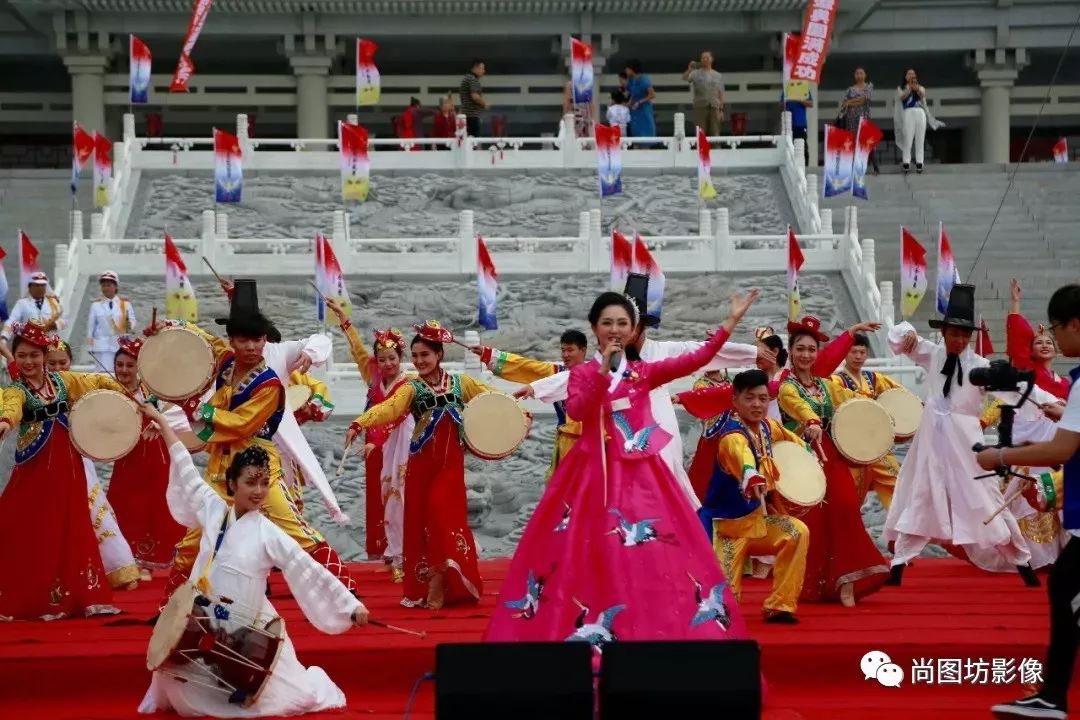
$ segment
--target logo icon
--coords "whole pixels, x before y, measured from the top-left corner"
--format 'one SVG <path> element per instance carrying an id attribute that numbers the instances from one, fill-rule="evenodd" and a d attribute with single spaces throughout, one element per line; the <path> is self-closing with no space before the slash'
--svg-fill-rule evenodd
<path id="1" fill-rule="evenodd" d="M 864 675 L 864 680 L 875 679 L 884 687 L 899 687 L 904 679 L 904 670 L 893 662 L 887 653 L 879 650 L 873 650 L 865 654 L 860 661 L 860 668 Z"/>

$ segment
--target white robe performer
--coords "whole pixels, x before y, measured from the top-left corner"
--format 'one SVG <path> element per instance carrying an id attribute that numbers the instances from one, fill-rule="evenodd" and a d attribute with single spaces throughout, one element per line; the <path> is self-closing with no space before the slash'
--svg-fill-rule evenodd
<path id="1" fill-rule="evenodd" d="M 298 544 L 259 512 L 247 512 L 237 520 L 234 509 L 203 481 L 183 443 L 177 442 L 170 447 L 172 465 L 167 496 L 170 511 L 179 523 L 203 529 L 199 554 L 194 566 L 198 573 L 210 563 L 208 575 L 214 597 L 230 597 L 237 612 L 269 619 L 278 615 L 265 595 L 266 580 L 272 568 L 279 567 L 306 618 L 323 633 L 340 634 L 352 627 L 352 613 L 363 604 L 350 594 L 340 580 L 312 559 Z M 258 702 L 247 708 L 228 702 L 230 692 L 189 682 L 182 682 L 160 671 L 154 673 L 148 690 L 139 707 L 140 714 L 170 709 L 184 716 L 210 716 L 220 718 L 292 715 L 345 707 L 346 697 L 320 667 L 304 667 L 298 660 L 286 630 L 276 666 Z M 227 620 L 214 622 L 227 631 L 236 624 Z M 214 548 L 224 520 L 225 528 L 218 552 Z"/>
<path id="2" fill-rule="evenodd" d="M 340 507 L 328 480 L 292 412 L 285 412 L 273 440 L 282 455 L 282 468 L 289 487 L 295 487 L 297 482 L 293 462 L 299 467 L 305 481 L 313 484 L 322 497 L 332 519 L 339 524 L 347 524 L 350 520 Z M 322 334 L 314 334 L 303 340 L 265 344 L 263 354 L 266 364 L 287 384 L 292 370 L 300 360 L 301 354 L 307 354 L 313 366 L 322 366 L 329 358 L 332 347 L 329 336 Z"/>
<path id="3" fill-rule="evenodd" d="M 944 396 L 946 377 L 941 373 L 948 355 L 944 343 L 936 344 L 920 337 L 908 357 L 927 371 L 927 393 L 923 418 L 902 465 L 896 484 L 896 492 L 885 524 L 883 539 L 896 541 L 892 567 L 902 566 L 917 556 L 930 542 L 951 543 L 967 549 L 974 545 L 975 554 L 987 563 L 990 553 L 1000 556 L 994 564 L 1008 565 L 1014 572 L 1017 566 L 1027 565 L 1031 557 L 1015 517 L 1007 510 L 999 514 L 987 525 L 982 524 L 1004 501 L 997 476 L 975 481 L 975 476 L 985 474 L 976 463 L 972 446 L 984 440 L 980 421 L 985 391 L 969 382 L 970 369 L 988 367 L 989 362 L 968 348 L 958 357 L 964 382 L 952 381 L 949 397 Z M 904 322 L 890 329 L 888 340 L 893 351 L 900 353 L 906 333 L 915 332 L 911 323 Z"/>
<path id="4" fill-rule="evenodd" d="M 665 387 L 655 388 L 650 394 L 652 415 L 657 423 L 673 437 L 661 451 L 659 455 L 668 466 L 685 492 L 692 507 L 696 510 L 701 504 L 694 491 L 684 465 L 682 437 L 674 407 L 671 402 L 670 391 Z M 703 368 L 702 372 L 742 367 L 754 367 L 758 353 L 756 346 L 728 342 L 714 358 Z M 705 343 L 701 342 L 656 341 L 646 338 L 641 347 L 640 356 L 643 361 L 653 362 L 692 352 Z M 530 384 L 534 391 L 534 398 L 540 402 L 549 403 L 567 400 L 569 371 L 564 371 Z"/>

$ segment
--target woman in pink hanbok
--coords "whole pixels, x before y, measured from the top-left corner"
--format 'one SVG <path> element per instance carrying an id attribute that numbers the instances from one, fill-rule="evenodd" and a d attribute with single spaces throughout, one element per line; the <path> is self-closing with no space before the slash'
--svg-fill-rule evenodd
<path id="1" fill-rule="evenodd" d="M 632 341 L 640 324 L 638 305 L 620 293 L 606 292 L 597 298 L 588 316 L 602 354 L 571 370 L 566 412 L 582 421 L 582 437 L 555 472 L 518 545 L 485 636 L 485 641 L 586 641 L 596 647 L 613 640 L 694 640 L 747 639 L 746 627 L 707 538 L 678 481 L 658 454 L 672 437 L 652 419 L 649 392 L 655 388 L 696 371 L 714 357 L 758 294 L 755 290 L 746 297 L 733 295 L 731 313 L 720 330 L 699 349 L 681 356 L 650 363 L 637 360 Z"/>

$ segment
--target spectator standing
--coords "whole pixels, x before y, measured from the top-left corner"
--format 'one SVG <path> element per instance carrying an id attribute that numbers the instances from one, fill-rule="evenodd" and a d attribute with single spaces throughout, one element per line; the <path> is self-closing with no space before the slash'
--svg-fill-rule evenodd
<path id="1" fill-rule="evenodd" d="M 643 74 L 642 63 L 637 59 L 632 59 L 627 62 L 625 70 L 627 77 L 627 89 L 630 101 L 630 135 L 636 137 L 656 137 L 656 128 L 652 101 L 655 97 L 655 91 L 648 76 Z"/>
<path id="2" fill-rule="evenodd" d="M 784 91 L 781 91 L 781 108 L 791 114 L 792 134 L 794 140 L 800 138 L 804 140 L 804 164 L 809 164 L 808 127 L 807 109 L 813 107 L 814 101 L 813 93 L 808 93 L 806 100 L 785 99 Z"/>
<path id="3" fill-rule="evenodd" d="M 841 111 L 845 128 L 853 133 L 857 133 L 861 118 L 871 119 L 871 108 L 870 104 L 874 84 L 867 82 L 865 68 L 857 67 L 854 73 L 854 84 L 848 88 L 841 104 Z M 874 176 L 879 174 L 879 167 L 876 155 L 876 148 L 872 148 L 869 155 L 869 161 L 873 169 Z"/>
<path id="4" fill-rule="evenodd" d="M 713 68 L 713 54 L 709 51 L 703 51 L 698 62 L 692 60 L 682 77 L 690 85 L 692 97 L 692 118 L 695 126 L 703 129 L 708 137 L 719 136 L 724 115 L 725 98 L 722 75 Z"/>
<path id="5" fill-rule="evenodd" d="M 894 132 L 897 146 L 901 149 L 904 173 L 909 173 L 913 149 L 916 163 L 916 171 L 921 174 L 924 167 L 924 149 L 927 126 L 931 129 L 937 129 L 943 125 L 932 116 L 926 103 L 926 89 L 919 83 L 915 69 L 908 69 L 905 74 L 903 83 L 897 90 L 894 114 Z"/>
<path id="6" fill-rule="evenodd" d="M 470 71 L 465 74 L 460 84 L 460 100 L 463 112 L 466 117 L 468 135 L 475 137 L 480 136 L 482 115 L 490 106 L 484 97 L 481 79 L 486 73 L 485 61 L 479 59 L 474 59 L 471 64 Z"/>
<path id="7" fill-rule="evenodd" d="M 456 117 L 452 95 L 440 99 L 439 108 L 438 113 L 434 116 L 432 126 L 432 138 L 451 138 L 455 137 Z"/>
<path id="8" fill-rule="evenodd" d="M 575 133 L 577 137 L 592 137 L 595 118 L 595 108 L 593 100 L 585 104 L 575 104 L 573 95 L 572 78 L 566 81 L 564 88 L 563 103 L 563 114 L 573 114 L 575 121 Z"/>
<path id="9" fill-rule="evenodd" d="M 610 94 L 611 102 L 608 107 L 606 113 L 606 118 L 608 126 L 618 126 L 621 131 L 621 136 L 627 136 L 628 128 L 630 121 L 630 111 L 628 106 L 629 100 L 628 95 L 620 89 L 616 89 Z"/>

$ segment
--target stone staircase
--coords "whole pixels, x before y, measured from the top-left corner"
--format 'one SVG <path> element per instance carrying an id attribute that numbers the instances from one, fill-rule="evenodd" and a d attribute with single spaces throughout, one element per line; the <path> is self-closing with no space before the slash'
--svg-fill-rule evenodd
<path id="1" fill-rule="evenodd" d="M 877 279 L 893 281 L 899 303 L 899 225 L 907 227 L 926 248 L 930 275 L 930 289 L 913 319 L 920 331 L 927 330 L 925 321 L 936 316 L 932 287 L 936 277 L 936 247 L 939 221 L 944 224 L 962 279 L 977 285 L 977 312 L 984 316 L 996 350 L 1004 351 L 1004 318 L 1009 308 L 1009 281 L 1013 276 L 1021 280 L 1024 291 L 1023 311 L 1034 322 L 1045 321 L 1045 307 L 1054 289 L 1069 282 L 1080 282 L 1080 196 L 1080 166 L 1024 165 L 1009 188 L 1009 168 L 998 165 L 933 165 L 925 175 L 891 173 L 869 178 L 869 202 L 858 202 L 860 237 L 875 239 Z M 825 200 L 823 207 L 841 208 L 852 200 Z M 991 231 L 991 221 L 1001 207 Z M 1063 361 L 1062 370 L 1072 365 Z"/>

